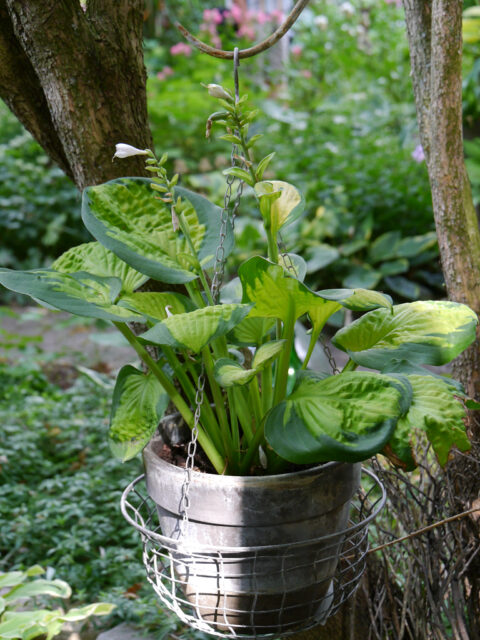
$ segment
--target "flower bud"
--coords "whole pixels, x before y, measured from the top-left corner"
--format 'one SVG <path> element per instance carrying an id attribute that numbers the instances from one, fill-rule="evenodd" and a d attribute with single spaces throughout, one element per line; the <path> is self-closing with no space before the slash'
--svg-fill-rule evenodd
<path id="1" fill-rule="evenodd" d="M 207 87 L 209 95 L 213 97 L 223 99 L 228 101 L 232 101 L 232 96 L 221 86 L 217 84 L 208 84 Z"/>
<path id="2" fill-rule="evenodd" d="M 137 155 L 148 155 L 148 150 L 143 150 L 139 149 L 127 144 L 123 143 L 116 144 L 116 151 L 113 158 L 119 158 L 121 159 Z"/>

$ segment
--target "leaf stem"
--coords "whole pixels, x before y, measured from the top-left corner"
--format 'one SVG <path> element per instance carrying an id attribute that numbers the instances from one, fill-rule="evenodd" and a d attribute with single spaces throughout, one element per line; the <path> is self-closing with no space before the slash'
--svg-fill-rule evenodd
<path id="1" fill-rule="evenodd" d="M 286 394 L 288 379 L 288 371 L 290 364 L 290 358 L 294 340 L 295 315 L 293 309 L 289 309 L 288 317 L 285 322 L 282 336 L 286 341 L 278 362 L 277 374 L 275 382 L 274 405 L 276 405 L 284 399 Z"/>
<path id="2" fill-rule="evenodd" d="M 193 430 L 194 424 L 194 415 L 177 389 L 155 360 L 150 356 L 145 348 L 137 339 L 131 330 L 124 323 L 115 322 L 113 323 L 134 349 L 140 358 L 157 378 L 182 416 L 189 428 Z M 213 444 L 201 425 L 198 425 L 198 440 L 202 448 L 216 470 L 221 475 L 224 471 L 224 460 Z"/>
<path id="3" fill-rule="evenodd" d="M 314 330 L 312 328 L 312 334 L 311 332 L 309 347 L 303 363 L 300 369 L 304 370 L 307 368 L 309 361 L 312 355 L 319 336 L 321 332 L 321 328 Z"/>
<path id="4" fill-rule="evenodd" d="M 359 365 L 350 358 L 344 367 L 342 371 L 342 372 L 351 371 L 355 371 L 358 366 Z"/>

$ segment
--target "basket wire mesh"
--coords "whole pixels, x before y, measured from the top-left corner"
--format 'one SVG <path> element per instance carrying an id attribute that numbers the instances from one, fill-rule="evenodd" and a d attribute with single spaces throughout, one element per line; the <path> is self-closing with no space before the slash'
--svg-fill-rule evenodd
<path id="1" fill-rule="evenodd" d="M 229 547 L 189 546 L 185 538 L 175 539 L 162 535 L 155 504 L 147 494 L 143 474 L 135 479 L 124 491 L 121 501 L 122 514 L 140 533 L 143 545 L 143 557 L 147 578 L 162 602 L 186 624 L 211 635 L 224 638 L 279 638 L 322 624 L 355 592 L 365 568 L 368 548 L 368 526 L 384 506 L 386 495 L 383 485 L 372 471 L 363 468 L 364 486 L 358 490 L 352 501 L 348 528 L 334 534 L 296 543 L 251 547 Z M 292 589 L 292 583 L 301 587 Z"/>

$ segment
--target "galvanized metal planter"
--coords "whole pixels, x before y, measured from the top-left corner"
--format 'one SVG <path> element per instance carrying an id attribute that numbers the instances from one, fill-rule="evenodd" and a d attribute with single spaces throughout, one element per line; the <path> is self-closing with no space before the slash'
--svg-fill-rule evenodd
<path id="1" fill-rule="evenodd" d="M 164 461 L 154 452 L 159 443 L 154 441 L 144 452 L 148 496 L 142 488 L 143 475 L 127 487 L 122 498 L 122 512 L 142 536 L 147 577 L 164 603 L 188 624 L 213 635 L 240 638 L 274 637 L 314 626 L 332 614 L 355 589 L 364 570 L 368 523 L 384 505 L 384 492 L 377 478 L 369 471 L 369 490 L 366 494 L 359 489 L 360 465 L 331 463 L 296 473 L 261 477 L 219 476 L 196 472 L 192 474 L 188 523 L 180 536 L 182 515 L 180 511 L 183 470 Z"/>

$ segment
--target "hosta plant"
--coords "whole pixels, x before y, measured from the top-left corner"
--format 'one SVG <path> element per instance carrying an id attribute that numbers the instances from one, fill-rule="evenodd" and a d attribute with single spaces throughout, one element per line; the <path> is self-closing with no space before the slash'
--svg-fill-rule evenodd
<path id="1" fill-rule="evenodd" d="M 448 363 L 474 341 L 477 316 L 465 305 L 447 301 L 421 301 L 393 306 L 390 296 L 363 288 L 312 290 L 303 283 L 306 262 L 299 256 L 278 251 L 279 232 L 303 214 L 304 199 L 293 185 L 263 176 L 275 153 L 257 161 L 254 148 L 259 135 L 249 136 L 248 129 L 256 114 L 247 108 L 245 99 L 235 100 L 226 89 L 209 84 L 209 93 L 220 101 L 220 110 L 209 116 L 207 133 L 220 126 L 224 140 L 236 145 L 237 166 L 224 171 L 253 189 L 263 222 L 266 255 L 253 256 L 240 265 L 237 277 L 221 285 L 218 298 L 211 274 L 221 272 L 223 259 L 234 250 L 234 229 L 220 209 L 202 196 L 178 185 L 178 176 L 168 177 L 163 156 L 159 161 L 152 152 L 120 144 L 115 155 L 144 154 L 150 178 L 123 178 L 85 189 L 81 216 L 96 241 L 71 248 L 48 268 L 28 271 L 0 270 L 0 284 L 57 309 L 112 322 L 129 342 L 145 366 L 139 368 L 129 365 L 120 370 L 113 396 L 109 437 L 114 454 L 125 460 L 137 454 L 153 436 L 170 400 L 188 427 L 194 428 L 198 377 L 204 374 L 205 386 L 198 427 L 198 441 L 214 469 L 221 474 L 277 473 L 291 466 L 336 460 L 356 462 L 381 452 L 406 469 L 415 468 L 414 448 L 418 437 L 427 436 L 441 464 L 445 464 L 453 447 L 468 451 L 461 386 L 423 367 Z M 349 356 L 348 362 L 337 376 L 311 370 L 311 356 L 328 318 L 342 308 L 350 309 L 358 319 L 336 333 L 332 342 Z M 295 331 L 300 321 L 310 330 L 310 345 L 302 362 L 294 358 Z M 143 325 L 143 330 L 134 332 L 132 326 Z"/>
<path id="2" fill-rule="evenodd" d="M 59 634 L 64 626 L 68 623 L 80 622 L 92 616 L 102 616 L 110 614 L 115 606 L 108 603 L 95 603 L 66 611 L 61 606 L 54 609 L 48 608 L 38 600 L 47 597 L 58 599 L 69 599 L 72 593 L 69 584 L 59 579 L 50 580 L 38 577 L 46 572 L 42 567 L 36 565 L 24 571 L 0 572 L 0 639 L 5 640 L 15 639 L 30 640 L 41 637 L 47 640 Z"/>

